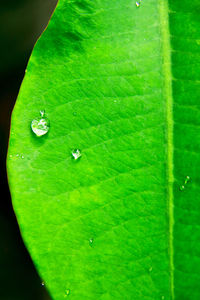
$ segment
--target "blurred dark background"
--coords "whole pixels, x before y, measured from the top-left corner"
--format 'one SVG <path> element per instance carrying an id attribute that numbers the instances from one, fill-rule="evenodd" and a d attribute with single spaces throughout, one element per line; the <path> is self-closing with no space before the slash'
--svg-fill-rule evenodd
<path id="1" fill-rule="evenodd" d="M 22 240 L 13 210 L 7 181 L 6 168 L 6 158 L 11 114 L 14 106 L 21 83 L 23 79 L 27 63 L 35 42 L 46 26 L 58 0 L 0 0 L 0 183 L 1 187 L 0 208 L 0 233 L 1 237 L 0 242 L 0 300 L 51 300 L 37 273 Z"/>

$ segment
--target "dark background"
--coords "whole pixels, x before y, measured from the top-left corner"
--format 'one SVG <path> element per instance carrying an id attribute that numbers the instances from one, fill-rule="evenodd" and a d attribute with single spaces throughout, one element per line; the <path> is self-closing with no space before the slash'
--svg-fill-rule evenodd
<path id="1" fill-rule="evenodd" d="M 37 274 L 29 255 L 22 241 L 16 219 L 13 210 L 7 181 L 6 168 L 6 155 L 8 142 L 11 113 L 22 81 L 28 60 L 34 45 L 37 39 L 46 26 L 58 0 L 0 0 L 0 183 L 1 187 L 0 208 L 0 300 L 50 300 L 45 288 L 41 283 L 42 281 Z"/>

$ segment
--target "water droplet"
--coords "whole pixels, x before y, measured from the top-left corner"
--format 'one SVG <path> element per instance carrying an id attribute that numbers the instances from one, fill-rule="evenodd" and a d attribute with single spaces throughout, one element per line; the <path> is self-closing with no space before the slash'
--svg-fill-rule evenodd
<path id="1" fill-rule="evenodd" d="M 45 112 L 43 109 L 41 112 L 40 110 L 41 118 L 34 119 L 31 123 L 31 127 L 32 131 L 36 134 L 35 135 L 39 137 L 45 135 L 49 130 L 49 121 L 45 116 Z"/>
<path id="2" fill-rule="evenodd" d="M 163 296 L 160 298 L 163 300 L 166 298 Z"/>
<path id="3" fill-rule="evenodd" d="M 79 149 L 76 149 L 72 151 L 72 157 L 76 160 L 80 158 L 81 157 L 81 153 Z"/>
<path id="4" fill-rule="evenodd" d="M 24 156 L 22 154 L 21 158 L 24 159 Z"/>
<path id="5" fill-rule="evenodd" d="M 70 294 L 70 289 L 67 289 L 65 292 L 65 297 L 69 296 Z"/>
<path id="6" fill-rule="evenodd" d="M 154 268 L 150 267 L 149 270 L 149 272 L 152 272 L 152 269 Z"/>
<path id="7" fill-rule="evenodd" d="M 14 157 L 12 156 L 14 155 L 9 155 L 10 158 Z"/>
<path id="8" fill-rule="evenodd" d="M 45 284 L 44 280 L 43 282 L 42 280 L 41 285 L 44 286 Z"/>
<path id="9" fill-rule="evenodd" d="M 92 239 L 94 238 L 90 238 L 89 241 L 90 246 L 92 246 L 94 240 Z"/>
<path id="10" fill-rule="evenodd" d="M 185 189 L 185 184 L 186 186 L 191 179 L 189 176 L 186 176 L 184 182 L 185 183 L 178 188 L 181 190 L 181 191 Z"/>
<path id="11" fill-rule="evenodd" d="M 185 184 L 186 184 L 190 181 L 190 177 L 188 176 L 186 176 L 185 180 Z"/>
<path id="12" fill-rule="evenodd" d="M 140 7 L 141 3 L 141 1 L 136 1 L 136 7 Z"/>
<path id="13" fill-rule="evenodd" d="M 40 113 L 41 117 L 44 117 L 45 115 L 45 110 L 41 110 Z"/>

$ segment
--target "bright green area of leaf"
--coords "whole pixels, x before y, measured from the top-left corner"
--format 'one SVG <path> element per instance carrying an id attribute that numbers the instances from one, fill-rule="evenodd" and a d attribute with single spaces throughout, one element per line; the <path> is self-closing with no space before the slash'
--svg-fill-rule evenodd
<path id="1" fill-rule="evenodd" d="M 55 300 L 69 298 L 75 300 L 109 300 L 113 299 L 126 300 L 172 299 L 199 300 L 200 296 L 200 210 L 199 192 L 200 176 L 198 171 L 200 143 L 199 133 L 200 115 L 198 94 L 200 90 L 200 34 L 199 1 L 164 0 L 143 1 L 138 9 L 133 0 L 72 0 L 60 0 L 51 22 L 34 49 L 12 118 L 11 133 L 8 156 L 8 173 L 13 203 L 24 240 L 41 275 Z M 50 122 L 50 131 L 38 139 L 30 129 L 31 120 L 38 118 L 40 110 L 45 110 Z M 73 160 L 71 153 L 74 149 L 81 149 L 81 159 Z M 182 192 L 178 187 L 184 184 L 186 175 L 191 177 Z"/>

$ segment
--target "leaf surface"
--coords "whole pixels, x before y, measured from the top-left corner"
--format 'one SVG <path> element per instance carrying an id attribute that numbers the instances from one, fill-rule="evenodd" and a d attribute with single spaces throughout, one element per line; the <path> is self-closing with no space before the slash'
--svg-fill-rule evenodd
<path id="1" fill-rule="evenodd" d="M 198 171 L 200 142 L 199 135 L 200 116 L 198 94 L 200 90 L 199 80 L 200 24 L 199 14 L 200 8 L 198 1 L 158 0 L 142 1 L 138 8 L 132 0 L 96 0 L 60 0 L 48 27 L 34 48 L 12 117 L 11 131 L 8 155 L 8 174 L 13 203 L 24 240 L 39 272 L 54 300 L 61 300 L 67 297 L 74 300 L 112 300 L 186 299 L 196 300 L 200 298 L 199 278 L 200 274 L 200 231 L 199 192 L 200 176 Z M 39 138 L 31 131 L 31 121 L 38 118 L 43 109 L 50 122 L 50 131 Z M 71 156 L 74 149 L 80 149 L 81 157 L 76 160 Z"/>

